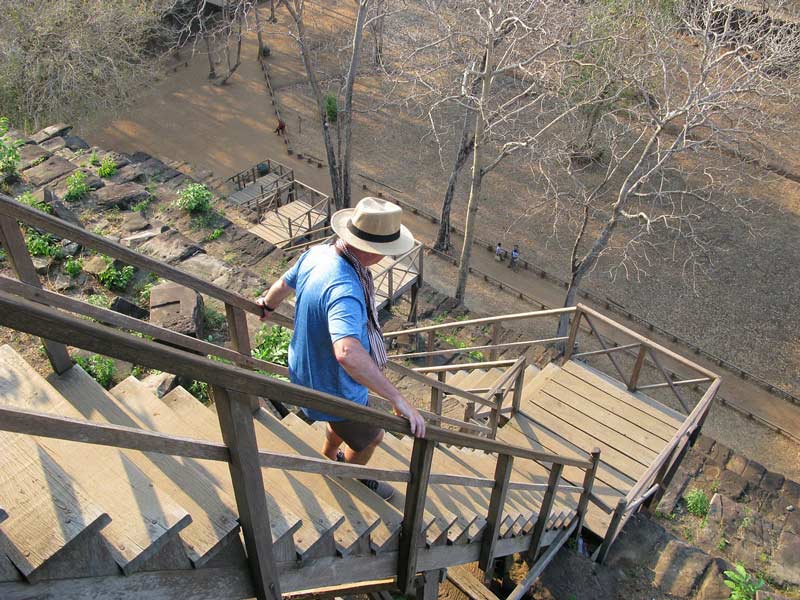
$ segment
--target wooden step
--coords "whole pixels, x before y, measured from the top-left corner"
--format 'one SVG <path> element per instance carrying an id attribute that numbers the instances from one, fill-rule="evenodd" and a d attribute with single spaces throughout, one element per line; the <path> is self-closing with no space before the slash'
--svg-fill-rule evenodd
<path id="1" fill-rule="evenodd" d="M 198 438 L 201 434 L 192 430 L 181 418 L 153 394 L 144 384 L 134 377 L 130 377 L 111 389 L 110 393 L 118 400 L 122 409 L 142 428 L 170 435 Z M 269 492 L 265 490 L 270 519 L 271 531 L 274 545 L 286 544 L 288 550 L 294 546 L 290 536 L 301 526 L 301 520 L 288 508 L 280 506 Z M 217 461 L 188 459 L 187 461 L 233 499 L 234 491 L 229 466 L 225 463 Z"/>
<path id="2" fill-rule="evenodd" d="M 365 487 L 361 482 L 345 478 L 334 478 L 339 484 L 368 505 L 380 518 L 380 524 L 370 533 L 370 542 L 373 549 L 377 552 L 395 549 L 398 541 L 401 529 L 403 516 L 402 512 Z M 279 423 L 294 437 L 286 439 L 296 452 L 306 456 L 321 457 L 321 439 L 317 432 L 295 414 L 291 413 Z M 263 421 L 277 421 L 274 417 L 269 415 L 258 417 Z"/>
<path id="3" fill-rule="evenodd" d="M 298 557 L 304 559 L 333 554 L 336 550 L 335 531 L 344 521 L 344 516 L 329 506 L 315 501 L 314 496 L 306 487 L 298 483 L 291 475 L 279 470 L 263 468 L 261 473 L 265 485 L 275 497 L 279 498 L 281 505 L 290 508 L 293 513 L 299 516 L 302 523 L 300 528 L 294 533 L 295 550 Z M 217 417 L 213 411 L 201 403 L 179 386 L 161 399 L 186 422 L 196 434 L 208 440 L 221 442 L 222 438 Z M 269 449 L 268 445 L 262 440 L 263 432 L 261 427 L 256 427 L 256 434 L 260 448 Z"/>
<path id="4" fill-rule="evenodd" d="M 0 431 L 0 502 L 9 507 L 10 517 L 0 525 L 0 548 L 29 582 L 35 582 L 39 573 L 84 536 L 91 536 L 110 522 L 110 518 L 69 475 L 55 459 L 29 436 Z"/>
<path id="5" fill-rule="evenodd" d="M 110 447 L 89 445 L 49 438 L 32 438 L 58 461 L 71 478 L 105 509 L 112 521 L 97 534 L 105 540 L 116 562 L 126 574 L 134 572 L 165 543 L 191 522 L 189 514 L 162 489 L 151 482 L 138 467 L 119 450 Z M 84 420 L 83 416 L 9 346 L 2 346 L 0 350 L 0 402 L 6 405 Z M 102 471 L 103 477 L 95 476 Z"/>
<path id="6" fill-rule="evenodd" d="M 311 493 L 316 501 L 328 505 L 345 515 L 345 522 L 336 530 L 335 537 L 337 548 L 343 555 L 362 550 L 369 551 L 369 535 L 381 522 L 380 514 L 374 508 L 385 501 L 359 483 L 352 480 L 344 484 L 341 480 L 309 473 L 293 472 L 286 474 Z M 308 455 L 304 450 L 314 452 L 292 431 L 287 428 L 282 422 L 263 410 L 259 410 L 256 415 L 257 428 L 262 429 L 259 433 L 259 445 L 263 448 L 285 453 Z M 393 528 L 393 532 L 382 532 L 381 537 L 386 541 L 396 533 L 399 526 L 399 522 L 396 514 L 392 514 L 391 523 Z M 294 419 L 301 420 L 294 415 L 288 415 Z"/>
<path id="7" fill-rule="evenodd" d="M 452 542 L 469 524 L 459 519 L 458 515 L 438 503 L 426 502 L 426 511 L 423 518 L 423 527 L 426 532 L 426 544 L 435 545 L 446 540 Z M 405 447 L 401 449 L 394 448 L 391 444 L 392 439 L 397 440 L 394 436 L 387 432 L 382 443 L 375 451 L 369 463 L 373 467 L 398 470 L 408 470 L 410 463 L 410 450 Z M 397 482 L 388 482 L 395 490 L 395 494 L 388 502 L 400 511 L 404 510 L 406 484 Z M 318 421 L 310 426 L 316 433 L 321 443 L 327 426 L 325 422 Z"/>
<path id="8" fill-rule="evenodd" d="M 229 542 L 238 537 L 238 522 L 234 500 L 214 483 L 188 459 L 149 452 L 122 450 L 123 454 L 141 470 L 154 485 L 164 490 L 191 514 L 191 523 L 179 533 L 184 545 L 187 555 L 194 565 L 201 566 Z M 48 378 L 52 385 L 80 412 L 84 419 L 133 427 L 144 427 L 122 408 L 119 402 L 77 365 L 61 376 L 52 375 Z"/>

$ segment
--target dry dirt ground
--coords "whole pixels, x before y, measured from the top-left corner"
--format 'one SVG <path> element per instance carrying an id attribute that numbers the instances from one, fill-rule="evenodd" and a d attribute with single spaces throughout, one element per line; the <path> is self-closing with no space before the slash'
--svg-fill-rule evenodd
<path id="1" fill-rule="evenodd" d="M 658 259 L 639 280 L 610 279 L 601 266 L 585 286 L 667 329 L 779 385 L 800 394 L 800 316 L 794 305 L 800 291 L 800 185 L 776 176 L 748 193 L 766 214 L 763 234 L 755 239 L 732 220 L 723 224 L 728 232 L 708 276 L 698 279 L 696 292 L 686 285 L 679 265 Z M 156 154 L 183 159 L 227 176 L 270 155 L 292 164 L 273 130 L 276 124 L 255 57 L 254 41 L 250 38 L 244 49 L 244 63 L 229 85 L 220 88 L 207 81 L 207 57 L 196 56 L 121 115 L 100 114 L 78 128 L 92 143 L 122 150 L 142 149 Z M 404 191 L 404 197 L 421 206 L 437 210 L 446 180 L 449 155 L 442 162 L 421 121 L 396 110 L 380 109 L 382 94 L 380 80 L 367 72 L 356 87 L 354 136 L 355 170 Z M 537 190 L 531 189 L 522 166 L 510 163 L 491 176 L 486 185 L 486 199 L 480 212 L 481 237 L 522 244 L 523 255 L 547 270 L 564 276 L 569 241 L 553 239 L 552 219 L 545 209 L 533 209 Z M 285 15 L 267 36 L 272 49 L 271 72 L 294 148 L 320 157 L 324 156 L 319 128 L 293 40 L 286 35 Z M 337 11 L 316 14 L 310 28 L 331 37 L 348 23 L 338 15 L 349 10 L 349 5 L 341 0 L 327 3 Z M 303 177 L 312 185 L 329 188 L 324 168 Z M 454 222 L 463 222 L 465 195 L 462 187 L 454 204 Z M 357 176 L 353 186 L 358 188 L 362 180 Z"/>

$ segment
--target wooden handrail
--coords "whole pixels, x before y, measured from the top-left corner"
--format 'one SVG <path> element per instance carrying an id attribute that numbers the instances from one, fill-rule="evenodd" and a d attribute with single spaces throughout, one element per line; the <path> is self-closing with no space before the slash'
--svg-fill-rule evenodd
<path id="1" fill-rule="evenodd" d="M 422 333 L 439 330 L 474 325 L 480 325 L 519 320 L 531 318 L 537 318 L 575 312 L 576 307 L 568 307 L 566 308 L 561 308 L 504 315 L 437 324 L 410 329 L 387 332 L 383 332 L 383 337 L 387 339 L 403 335 Z"/>
<path id="2" fill-rule="evenodd" d="M 499 379 L 495 383 L 484 396 L 488 400 L 494 397 L 499 392 L 504 389 L 511 379 L 515 377 L 519 370 L 523 369 L 526 364 L 526 358 L 523 354 L 512 364 L 511 368 L 507 369 Z M 510 387 L 503 392 L 504 397 L 512 388 Z"/>
<path id="3" fill-rule="evenodd" d="M 416 252 L 421 252 L 423 247 L 422 243 L 416 243 L 411 249 L 395 258 L 391 263 L 379 272 L 373 275 L 373 279 L 377 281 L 378 278 L 384 275 L 394 268 L 400 262 L 411 255 Z"/>
<path id="4" fill-rule="evenodd" d="M 443 382 L 431 379 L 425 375 L 393 361 L 389 361 L 386 367 L 398 373 L 425 384 L 432 388 L 438 389 L 447 394 L 459 397 L 472 402 L 487 406 L 494 406 L 493 402 L 487 400 L 481 396 L 466 391 Z"/>
<path id="5" fill-rule="evenodd" d="M 410 425 L 407 420 L 370 407 L 360 406 L 338 397 L 259 374 L 237 366 L 222 363 L 182 350 L 147 340 L 92 322 L 54 311 L 44 306 L 0 291 L 0 324 L 31 334 L 152 368 L 161 368 L 168 363 L 172 372 L 246 395 L 254 395 L 278 400 L 355 421 L 369 423 L 390 431 L 411 435 Z M 430 441 L 469 447 L 490 452 L 506 454 L 537 461 L 586 468 L 592 466 L 589 460 L 561 456 L 532 450 L 429 425 L 426 437 Z"/>
<path id="6" fill-rule="evenodd" d="M 462 354 L 475 351 L 494 350 L 503 350 L 531 346 L 535 344 L 544 344 L 567 340 L 566 336 L 555 337 L 516 342 L 512 342 L 459 348 L 450 348 L 427 352 L 419 352 L 390 355 L 390 358 L 395 360 L 402 359 L 424 358 L 431 356 L 445 356 L 451 354 Z"/>
<path id="7" fill-rule="evenodd" d="M 261 316 L 261 308 L 253 300 L 215 285 L 162 262 L 139 253 L 99 235 L 87 231 L 80 227 L 15 201 L 7 195 L 0 193 L 0 213 L 55 234 L 105 254 L 113 258 L 153 273 L 163 278 L 180 284 L 253 314 Z M 292 326 L 292 320 L 276 313 L 270 313 L 270 319 L 280 325 Z"/>
<path id="8" fill-rule="evenodd" d="M 513 365 L 517 361 L 509 359 L 507 360 L 489 361 L 469 363 L 464 363 L 414 368 L 413 371 L 424 374 L 425 373 L 449 372 L 463 370 L 470 370 L 478 368 L 486 369 Z"/>

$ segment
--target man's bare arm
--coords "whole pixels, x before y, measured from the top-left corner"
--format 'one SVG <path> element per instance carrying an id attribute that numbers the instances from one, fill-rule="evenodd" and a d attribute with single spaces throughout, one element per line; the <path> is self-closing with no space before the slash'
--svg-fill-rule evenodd
<path id="1" fill-rule="evenodd" d="M 256 303 L 262 306 L 267 306 L 274 310 L 279 306 L 281 302 L 293 293 L 294 289 L 289 286 L 281 277 L 278 280 L 274 282 L 267 292 L 256 300 Z M 267 317 L 263 316 L 261 318 L 262 321 L 267 320 Z"/>
<path id="2" fill-rule="evenodd" d="M 335 356 L 338 362 L 355 381 L 365 386 L 376 394 L 390 401 L 397 415 L 406 417 L 410 422 L 411 431 L 417 437 L 425 437 L 425 422 L 420 414 L 402 395 L 392 383 L 388 380 L 377 366 L 359 340 L 353 337 L 345 337 L 333 343 Z"/>

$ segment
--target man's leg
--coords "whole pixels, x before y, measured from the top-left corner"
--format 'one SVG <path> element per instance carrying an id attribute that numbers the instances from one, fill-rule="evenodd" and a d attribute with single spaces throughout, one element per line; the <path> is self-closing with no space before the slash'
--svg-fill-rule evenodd
<path id="1" fill-rule="evenodd" d="M 337 453 L 343 441 L 341 437 L 333 431 L 329 422 L 326 431 L 326 437 L 322 452 L 328 459 L 333 461 L 337 460 Z"/>
<path id="2" fill-rule="evenodd" d="M 384 431 L 382 428 L 372 442 L 360 451 L 353 450 L 350 446 L 346 446 L 345 455 L 345 462 L 360 465 L 366 465 L 372 456 L 376 448 L 383 441 Z"/>

